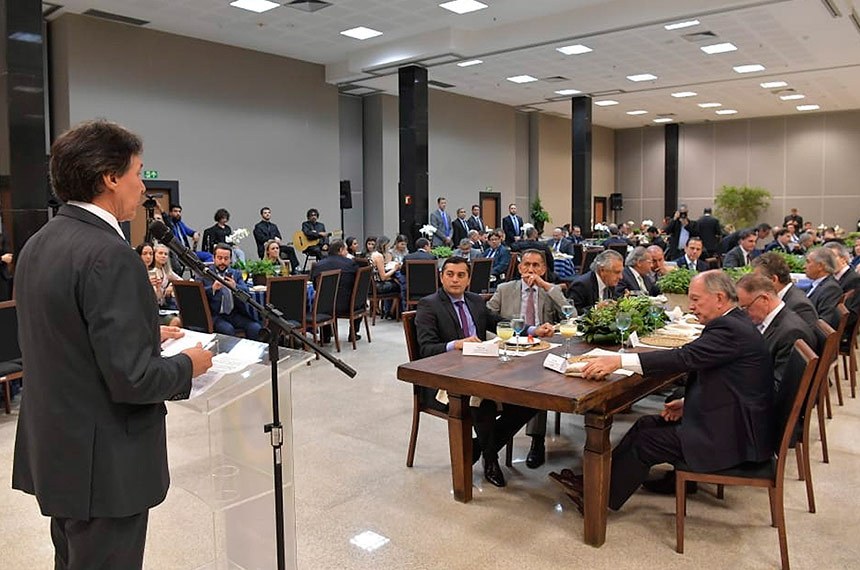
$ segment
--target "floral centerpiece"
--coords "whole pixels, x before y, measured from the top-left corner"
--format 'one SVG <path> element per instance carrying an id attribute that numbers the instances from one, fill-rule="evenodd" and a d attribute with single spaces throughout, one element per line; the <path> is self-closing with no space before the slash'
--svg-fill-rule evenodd
<path id="1" fill-rule="evenodd" d="M 231 244 L 236 245 L 243 239 L 249 236 L 250 232 L 245 228 L 238 228 L 225 238 L 227 243 Z"/>
<path id="2" fill-rule="evenodd" d="M 584 333 L 584 337 L 587 342 L 595 344 L 619 344 L 621 340 L 621 333 L 615 324 L 617 312 L 628 312 L 631 316 L 631 325 L 625 336 L 634 331 L 641 337 L 647 335 L 666 324 L 668 319 L 664 311 L 655 307 L 648 296 L 627 296 L 617 300 L 606 300 L 598 303 L 586 312 L 581 321 L 580 331 Z"/>

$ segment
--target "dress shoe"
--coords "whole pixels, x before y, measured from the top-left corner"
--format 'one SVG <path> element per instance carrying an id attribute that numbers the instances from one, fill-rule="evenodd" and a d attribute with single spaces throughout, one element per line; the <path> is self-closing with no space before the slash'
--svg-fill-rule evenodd
<path id="1" fill-rule="evenodd" d="M 546 456 L 545 449 L 545 440 L 541 437 L 532 437 L 531 445 L 525 463 L 528 468 L 535 469 L 539 467 L 545 463 Z"/>
<path id="2" fill-rule="evenodd" d="M 676 483 L 675 471 L 669 471 L 661 479 L 647 480 L 641 485 L 647 490 L 653 493 L 663 495 L 675 495 Z M 696 493 L 698 489 L 697 481 L 688 481 L 686 484 L 686 494 L 691 495 Z"/>
<path id="3" fill-rule="evenodd" d="M 472 463 L 473 465 L 481 458 L 482 449 L 480 444 L 478 438 L 472 438 Z"/>
<path id="4" fill-rule="evenodd" d="M 506 487 L 506 482 L 497 458 L 490 458 L 484 457 L 483 461 L 484 473 L 484 477 L 488 482 L 497 487 Z"/>

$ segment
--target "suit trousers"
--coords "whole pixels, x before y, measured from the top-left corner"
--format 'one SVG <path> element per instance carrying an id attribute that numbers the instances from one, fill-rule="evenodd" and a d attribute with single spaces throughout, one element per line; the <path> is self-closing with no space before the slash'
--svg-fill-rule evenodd
<path id="1" fill-rule="evenodd" d="M 534 409 L 510 404 L 504 404 L 500 413 L 497 409 L 496 402 L 489 400 L 482 400 L 479 407 L 470 407 L 473 423 L 483 455 L 487 459 L 497 459 L 499 450 L 538 412 Z"/>
<path id="2" fill-rule="evenodd" d="M 240 313 L 235 309 L 229 314 L 219 314 L 213 316 L 213 327 L 215 332 L 231 336 L 235 336 L 237 328 L 244 330 L 246 338 L 250 340 L 257 340 L 262 327 L 261 323 Z"/>
<path id="3" fill-rule="evenodd" d="M 148 510 L 132 516 L 121 518 L 95 518 L 85 521 L 66 518 L 51 517 L 51 534 L 55 549 L 55 570 L 110 570 L 117 569 L 130 570 L 142 568 L 148 518 Z"/>
<path id="4" fill-rule="evenodd" d="M 544 439 L 546 435 L 547 415 L 547 411 L 538 411 L 531 420 L 527 423 L 526 430 L 526 434 L 531 437 L 536 437 L 542 439 Z"/>
<path id="5" fill-rule="evenodd" d="M 650 415 L 639 418 L 621 440 L 612 453 L 609 507 L 614 510 L 618 510 L 648 477 L 651 467 L 663 463 L 678 463 L 684 460 L 680 439 L 677 432 L 678 422 L 668 422 L 658 415 Z"/>

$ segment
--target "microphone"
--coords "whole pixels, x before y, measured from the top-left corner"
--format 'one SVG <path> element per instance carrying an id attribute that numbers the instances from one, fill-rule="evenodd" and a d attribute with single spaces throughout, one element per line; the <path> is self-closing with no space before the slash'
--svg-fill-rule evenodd
<path id="1" fill-rule="evenodd" d="M 154 220 L 149 227 L 150 232 L 153 237 L 163 244 L 168 245 L 170 241 L 172 241 L 174 236 L 170 229 L 162 221 Z"/>

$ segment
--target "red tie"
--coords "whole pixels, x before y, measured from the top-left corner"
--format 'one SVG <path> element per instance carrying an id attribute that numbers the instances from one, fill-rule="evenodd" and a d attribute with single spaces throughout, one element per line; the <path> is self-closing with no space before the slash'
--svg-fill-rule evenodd
<path id="1" fill-rule="evenodd" d="M 464 301 L 456 301 L 455 304 L 458 310 L 463 336 L 462 338 L 467 338 L 472 335 L 470 333 L 468 321 L 464 308 Z"/>
<path id="2" fill-rule="evenodd" d="M 536 325 L 535 318 L 534 295 L 534 288 L 530 287 L 527 291 L 528 291 L 526 303 L 527 303 L 525 314 L 526 326 L 532 326 Z"/>

